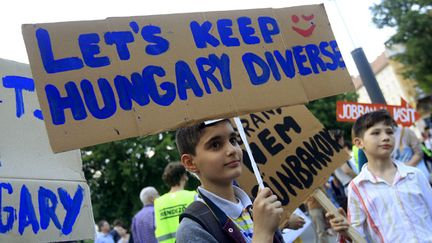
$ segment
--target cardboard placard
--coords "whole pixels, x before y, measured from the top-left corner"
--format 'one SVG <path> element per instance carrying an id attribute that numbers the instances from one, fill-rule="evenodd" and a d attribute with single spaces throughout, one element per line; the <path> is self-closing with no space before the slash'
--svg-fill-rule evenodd
<path id="1" fill-rule="evenodd" d="M 57 154 L 53 154 L 50 148 L 46 131 L 36 95 L 34 91 L 34 84 L 30 71 L 29 65 L 6 60 L 0 59 L 0 185 L 0 212 L 2 223 L 0 227 L 0 242 L 45 242 L 93 239 L 95 235 L 93 214 L 89 188 L 84 177 L 82 166 L 80 151 L 76 150 Z"/>
<path id="2" fill-rule="evenodd" d="M 40 103 L 44 114 L 51 145 L 54 152 L 59 152 L 140 135 L 146 135 L 177 128 L 193 122 L 217 118 L 234 116 L 284 106 L 302 103 L 352 90 L 353 86 L 334 37 L 323 4 L 277 9 L 267 9 L 179 14 L 133 17 L 109 18 L 105 20 L 23 25 L 22 30 Z"/>
<path id="3" fill-rule="evenodd" d="M 270 187 L 281 202 L 284 208 L 285 218 L 289 216 L 300 204 L 304 202 L 315 189 L 324 184 L 333 171 L 347 161 L 349 156 L 320 123 L 302 104 L 297 106 L 287 107 L 242 116 L 241 119 L 249 144 L 262 176 L 265 186 Z M 243 155 L 244 166 L 242 175 L 237 182 L 251 197 L 255 197 L 258 190 L 258 186 L 247 155 L 244 150 Z"/>
<path id="4" fill-rule="evenodd" d="M 375 104 L 359 103 L 353 102 L 339 101 L 337 102 L 336 111 L 337 121 L 342 122 L 356 122 L 357 118 L 365 114 L 370 112 L 384 109 L 388 111 L 390 115 L 392 115 L 397 124 L 408 127 L 415 124 L 416 121 L 420 119 L 420 114 L 410 105 L 401 97 L 401 105 L 397 106 L 398 105 Z"/>

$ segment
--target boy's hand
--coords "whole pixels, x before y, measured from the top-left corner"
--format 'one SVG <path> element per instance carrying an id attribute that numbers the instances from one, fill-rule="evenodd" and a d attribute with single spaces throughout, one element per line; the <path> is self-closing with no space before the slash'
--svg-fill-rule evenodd
<path id="1" fill-rule="evenodd" d="M 341 208 L 339 208 L 338 211 L 341 216 L 337 216 L 330 212 L 326 213 L 326 218 L 330 223 L 331 227 L 334 231 L 342 234 L 345 236 L 347 236 L 347 231 L 350 225 L 348 223 L 345 218 L 347 216 L 346 215 L 345 211 Z"/>
<path id="2" fill-rule="evenodd" d="M 283 210 L 281 202 L 277 200 L 277 196 L 273 194 L 269 188 L 264 188 L 259 191 L 255 200 L 254 199 L 253 208 L 254 237 L 253 242 L 272 242 L 274 234 L 278 228 L 279 223 L 283 212 Z"/>
<path id="3" fill-rule="evenodd" d="M 295 230 L 302 228 L 305 223 L 305 221 L 302 217 L 295 214 L 292 214 L 289 219 L 288 222 L 287 228 Z"/>

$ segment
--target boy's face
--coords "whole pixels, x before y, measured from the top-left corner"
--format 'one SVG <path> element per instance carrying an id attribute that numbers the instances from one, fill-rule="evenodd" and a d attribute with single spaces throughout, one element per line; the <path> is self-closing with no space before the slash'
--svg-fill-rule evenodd
<path id="1" fill-rule="evenodd" d="M 375 158 L 380 158 L 384 159 L 389 158 L 393 150 L 395 144 L 394 131 L 393 126 L 385 125 L 384 122 L 380 122 L 366 130 L 362 138 L 356 137 L 354 140 L 355 145 L 360 148 L 364 150 L 366 154 Z"/>
<path id="2" fill-rule="evenodd" d="M 200 139 L 196 147 L 195 155 L 187 154 L 182 155 L 182 161 L 186 168 L 190 171 L 198 174 L 203 185 L 210 183 L 215 184 L 223 184 L 230 183 L 242 173 L 242 151 L 237 141 L 237 134 L 229 121 L 223 121 L 211 126 L 204 128 Z"/>

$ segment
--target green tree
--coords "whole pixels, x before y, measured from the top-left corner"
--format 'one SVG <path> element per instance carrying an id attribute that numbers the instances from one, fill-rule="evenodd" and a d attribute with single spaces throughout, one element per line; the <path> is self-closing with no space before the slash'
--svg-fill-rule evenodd
<path id="1" fill-rule="evenodd" d="M 179 156 L 175 145 L 173 132 L 168 132 L 157 135 L 144 137 L 133 138 L 90 147 L 82 150 L 83 168 L 86 177 L 91 190 L 91 196 L 95 220 L 107 219 L 111 223 L 118 218 L 123 220 L 123 222 L 129 225 L 134 214 L 143 207 L 138 195 L 144 186 L 153 186 L 162 194 L 168 191 L 168 189 L 161 179 L 162 173 L 167 163 L 178 160 Z M 198 181 L 191 179 L 189 187 L 196 187 Z"/>
<path id="2" fill-rule="evenodd" d="M 388 27 L 396 28 L 396 34 L 389 39 L 386 44 L 389 48 L 395 45 L 399 45 L 403 46 L 405 50 L 393 58 L 404 65 L 403 75 L 407 78 L 416 80 L 424 91 L 428 92 L 432 91 L 432 0 L 384 0 L 380 3 L 374 5 L 370 8 L 373 14 L 373 21 L 379 28 Z"/>
<path id="3" fill-rule="evenodd" d="M 347 93 L 338 95 L 325 98 L 313 101 L 306 105 L 307 107 L 322 124 L 328 129 L 339 129 L 343 130 L 345 135 L 345 139 L 351 139 L 351 131 L 352 123 L 338 122 L 336 120 L 336 101 L 357 101 L 358 95 L 354 92 L 349 92 Z"/>

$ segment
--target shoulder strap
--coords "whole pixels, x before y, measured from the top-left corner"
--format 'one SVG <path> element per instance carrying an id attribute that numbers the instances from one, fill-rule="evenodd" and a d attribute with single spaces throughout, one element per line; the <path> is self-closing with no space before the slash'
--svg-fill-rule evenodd
<path id="1" fill-rule="evenodd" d="M 188 218 L 194 221 L 199 224 L 205 230 L 209 233 L 219 242 L 230 242 L 230 240 L 225 234 L 221 228 L 220 224 L 216 218 L 206 204 L 200 201 L 195 201 L 186 208 L 186 210 L 180 215 L 179 219 L 180 223 L 183 218 Z"/>

